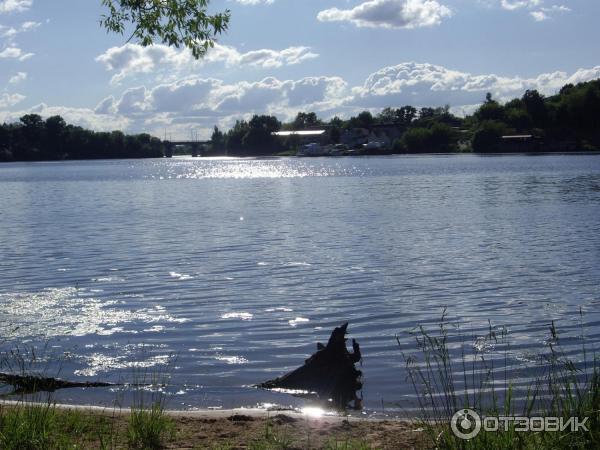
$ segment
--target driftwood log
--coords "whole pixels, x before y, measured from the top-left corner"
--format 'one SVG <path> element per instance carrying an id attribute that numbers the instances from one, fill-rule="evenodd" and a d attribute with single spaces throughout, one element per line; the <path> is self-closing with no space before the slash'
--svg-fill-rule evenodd
<path id="1" fill-rule="evenodd" d="M 280 389 L 315 394 L 321 399 L 332 402 L 334 406 L 343 409 L 348 408 L 353 401 L 353 408 L 360 409 L 360 400 L 355 393 L 362 388 L 361 371 L 356 369 L 355 364 L 361 360 L 360 346 L 353 338 L 352 342 L 353 352 L 348 352 L 346 345 L 346 337 L 348 322 L 340 327 L 334 329 L 326 346 L 317 342 L 317 352 L 305 361 L 304 365 L 278 378 L 261 383 L 258 387 L 266 389 Z"/>
<path id="2" fill-rule="evenodd" d="M 36 375 L 20 375 L 0 373 L 0 384 L 9 385 L 13 387 L 14 393 L 27 394 L 38 392 L 53 392 L 59 389 L 73 388 L 106 387 L 114 386 L 116 384 L 100 382 L 73 382 L 51 377 L 44 377 Z"/>

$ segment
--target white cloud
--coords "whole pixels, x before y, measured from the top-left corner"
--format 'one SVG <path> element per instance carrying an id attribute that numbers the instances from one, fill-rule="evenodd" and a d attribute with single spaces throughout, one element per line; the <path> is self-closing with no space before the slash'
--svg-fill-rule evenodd
<path id="1" fill-rule="evenodd" d="M 550 7 L 541 7 L 539 10 L 531 11 L 530 14 L 536 22 L 541 22 L 550 19 L 553 14 L 557 13 L 570 12 L 571 9 L 563 5 L 554 5 Z"/>
<path id="2" fill-rule="evenodd" d="M 497 99 L 506 100 L 520 96 L 528 89 L 536 89 L 546 95 L 553 95 L 565 84 L 591 80 L 600 77 L 600 66 L 589 69 L 581 69 L 570 75 L 564 72 L 543 73 L 533 78 L 502 76 L 494 74 L 486 74 L 476 75 L 446 68 L 442 66 L 410 62 L 384 68 L 370 75 L 362 86 L 353 89 L 353 104 L 357 106 L 374 107 L 383 107 L 393 105 L 411 104 L 417 106 L 435 106 L 445 104 L 456 106 L 475 104 L 482 101 L 486 92 L 491 92 Z"/>
<path id="3" fill-rule="evenodd" d="M 0 97 L 0 108 L 6 108 L 11 107 L 19 103 L 25 99 L 26 97 L 20 94 L 13 94 L 3 93 Z"/>
<path id="4" fill-rule="evenodd" d="M 132 127 L 133 121 L 128 118 L 117 115 L 109 115 L 99 114 L 88 108 L 77 108 L 62 106 L 51 106 L 41 103 L 31 108 L 18 111 L 0 111 L 0 122 L 18 122 L 19 118 L 26 114 L 33 113 L 38 114 L 45 118 L 55 115 L 61 115 L 68 123 L 99 131 L 124 130 L 130 129 L 132 131 L 137 130 Z M 2 105 L 2 97 L 0 97 L 0 108 Z"/>
<path id="5" fill-rule="evenodd" d="M 28 10 L 32 6 L 33 0 L 2 0 L 0 3 L 0 13 L 5 13 L 22 12 Z"/>
<path id="6" fill-rule="evenodd" d="M 215 105 L 218 101 L 218 97 L 223 88 L 223 84 L 220 80 L 196 78 L 176 82 L 168 84 L 162 84 L 149 91 L 147 96 L 148 108 L 159 113 L 190 112 L 215 109 Z"/>
<path id="7" fill-rule="evenodd" d="M 363 109 L 377 110 L 387 106 L 397 107 L 408 104 L 418 107 L 449 104 L 454 112 L 461 114 L 472 112 L 484 99 L 488 91 L 501 101 L 522 96 L 526 89 L 536 89 L 546 95 L 555 94 L 564 84 L 575 83 L 600 78 L 600 66 L 579 70 L 569 73 L 558 71 L 540 74 L 534 77 L 526 77 L 491 74 L 474 74 L 437 65 L 409 62 L 380 69 L 369 76 L 362 85 L 352 87 L 341 77 L 309 77 L 293 80 L 283 80 L 270 76 L 259 81 L 243 81 L 230 83 L 214 78 L 195 77 L 164 83 L 151 87 L 139 86 L 126 89 L 120 95 L 107 97 L 93 109 L 61 107 L 52 107 L 42 104 L 28 111 L 0 113 L 0 117 L 17 118 L 28 112 L 35 112 L 44 116 L 60 114 L 69 122 L 99 130 L 122 129 L 128 132 L 148 132 L 161 137 L 165 129 L 176 138 L 188 138 L 191 128 L 198 132 L 201 138 L 209 138 L 212 126 L 216 124 L 223 128 L 229 127 L 238 119 L 247 119 L 253 114 L 275 114 L 282 120 L 291 120 L 298 111 L 315 111 L 324 119 L 334 115 L 347 116 Z M 3 94 L 1 108 L 9 108 L 25 98 L 17 94 Z"/>
<path id="8" fill-rule="evenodd" d="M 319 12 L 317 17 L 319 21 L 325 22 L 336 21 L 346 21 L 360 27 L 405 28 L 415 28 L 438 25 L 446 18 L 452 15 L 451 9 L 434 0 L 369 0 L 351 9 L 344 9 L 332 8 Z"/>
<path id="9" fill-rule="evenodd" d="M 549 19 L 548 15 L 543 11 L 541 10 L 537 11 L 534 11 L 530 12 L 530 14 L 533 18 L 535 21 L 540 22 Z"/>
<path id="10" fill-rule="evenodd" d="M 18 30 L 17 29 L 13 27 L 9 27 L 1 25 L 0 26 L 0 38 L 7 38 L 11 39 L 12 38 L 18 34 Z"/>
<path id="11" fill-rule="evenodd" d="M 159 70 L 168 71 L 171 75 L 183 72 L 189 72 L 205 64 L 212 63 L 222 63 L 228 66 L 251 66 L 268 69 L 298 64 L 304 61 L 319 57 L 310 48 L 301 46 L 291 47 L 281 50 L 263 49 L 242 53 L 233 47 L 216 44 L 202 60 L 195 60 L 187 49 L 178 50 L 161 44 L 145 47 L 135 44 L 127 44 L 122 46 L 110 48 L 96 58 L 97 62 L 103 63 L 107 70 L 117 72 L 114 76 L 112 82 L 117 83 L 129 75 L 143 73 L 154 73 Z"/>
<path id="12" fill-rule="evenodd" d="M 23 72 L 19 72 L 13 76 L 9 79 L 9 83 L 12 84 L 16 84 L 26 80 L 27 76 L 27 73 Z"/>
<path id="13" fill-rule="evenodd" d="M 21 49 L 19 48 L 13 47 L 9 47 L 0 52 L 0 58 L 6 59 L 7 58 L 18 58 L 22 53 Z"/>
<path id="14" fill-rule="evenodd" d="M 565 84 L 575 84 L 592 80 L 600 78 L 600 66 L 597 66 L 589 69 L 585 69 L 579 68 L 576 72 L 569 76 L 567 80 L 565 80 Z M 554 73 L 564 75 L 564 72 L 556 72 Z"/>
<path id="15" fill-rule="evenodd" d="M 275 0 L 234 0 L 238 3 L 245 5 L 251 5 L 266 4 L 270 4 L 274 3 Z"/>
<path id="16" fill-rule="evenodd" d="M 572 10 L 568 7 L 563 5 L 557 5 L 545 6 L 545 0 L 500 0 L 500 6 L 504 9 L 509 11 L 522 10 L 527 10 L 530 16 L 537 22 L 542 22 L 550 19 L 553 15 L 557 13 L 569 12 Z"/>
<path id="17" fill-rule="evenodd" d="M 33 53 L 24 53 L 20 48 L 16 47 L 6 47 L 0 54 L 0 59 L 17 59 L 21 61 L 28 59 L 34 55 Z"/>
<path id="18" fill-rule="evenodd" d="M 103 115 L 110 114 L 115 114 L 116 112 L 115 100 L 113 96 L 109 96 L 101 101 L 94 109 L 94 113 Z"/>
<path id="19" fill-rule="evenodd" d="M 21 28 L 22 31 L 30 31 L 35 29 L 41 26 L 41 22 L 29 21 L 27 21 L 22 23 L 20 28 Z"/>
<path id="20" fill-rule="evenodd" d="M 330 107 L 340 103 L 347 92 L 347 83 L 339 77 L 309 77 L 296 80 L 282 80 L 272 77 L 268 77 L 256 82 L 245 81 L 228 84 L 213 78 L 193 78 L 159 85 L 149 90 L 142 86 L 125 90 L 119 99 L 108 97 L 96 107 L 95 112 L 114 112 L 122 114 L 138 114 L 177 113 L 187 115 L 200 115 L 219 116 L 233 114 L 247 114 L 267 112 L 276 112 L 286 114 L 289 109 L 295 111 L 299 108 L 317 108 Z"/>
<path id="21" fill-rule="evenodd" d="M 526 89 L 537 89 L 544 94 L 555 94 L 565 83 L 575 83 L 600 77 L 600 66 L 589 69 L 581 69 L 571 74 L 560 72 L 545 73 L 531 78 L 490 74 L 473 74 L 436 65 L 410 62 L 384 68 L 370 75 L 361 86 L 351 87 L 341 77 L 308 77 L 296 80 L 281 80 L 272 76 L 253 82 L 226 83 L 220 79 L 198 77 L 161 84 L 152 88 L 138 87 L 125 90 L 119 98 L 108 97 L 97 106 L 95 112 L 122 116 L 131 119 L 134 126 L 155 127 L 158 134 L 166 128 L 185 137 L 192 126 L 206 131 L 208 138 L 212 125 L 229 126 L 237 119 L 246 118 L 253 114 L 274 114 L 283 120 L 290 120 L 299 111 L 314 111 L 324 118 L 335 114 L 346 115 L 362 110 L 409 104 L 417 107 L 450 104 L 457 113 L 469 112 L 482 102 L 487 92 L 492 92 L 497 99 L 506 100 L 521 96 Z"/>
<path id="22" fill-rule="evenodd" d="M 504 9 L 511 10 L 535 7 L 539 6 L 542 2 L 542 0 L 501 0 L 501 5 Z"/>
<path id="23" fill-rule="evenodd" d="M 278 68 L 284 66 L 295 65 L 309 59 L 317 58 L 319 55 L 310 51 L 309 47 L 296 46 L 287 48 L 279 51 L 270 49 L 265 49 L 252 51 L 245 53 L 240 53 L 236 52 L 234 60 L 234 64 L 259 66 L 265 68 Z"/>
<path id="24" fill-rule="evenodd" d="M 16 36 L 21 33 L 30 31 L 34 30 L 42 24 L 40 22 L 28 21 L 23 23 L 18 27 L 11 27 L 0 25 L 0 38 L 7 38 L 11 40 Z"/>
<path id="25" fill-rule="evenodd" d="M 117 112 L 125 115 L 138 113 L 147 110 L 151 110 L 146 100 L 146 90 L 144 86 L 139 87 L 127 89 L 124 93 L 116 106 Z"/>
<path id="26" fill-rule="evenodd" d="M 0 48 L 4 48 L 0 52 L 0 59 L 16 59 L 20 61 L 24 61 L 35 55 L 32 53 L 25 53 L 18 45 L 15 41 L 15 39 L 19 34 L 32 31 L 39 27 L 42 23 L 31 21 L 26 21 L 17 26 L 8 26 L 0 25 Z"/>
<path id="27" fill-rule="evenodd" d="M 174 136 L 187 137 L 191 127 L 204 133 L 203 137 L 209 137 L 213 125 L 217 124 L 222 127 L 229 127 L 239 118 L 248 118 L 253 114 L 273 114 L 284 120 L 290 120 L 300 110 L 311 110 L 325 112 L 342 107 L 349 90 L 345 81 L 338 77 L 308 77 L 297 80 L 280 80 L 271 76 L 255 82 L 244 81 L 235 83 L 226 83 L 219 79 L 198 77 L 161 84 L 149 89 L 142 86 L 126 89 L 118 99 L 110 96 L 101 101 L 94 110 L 94 114 L 127 118 L 130 122 L 130 129 L 137 131 L 149 131 L 161 136 L 166 127 Z"/>

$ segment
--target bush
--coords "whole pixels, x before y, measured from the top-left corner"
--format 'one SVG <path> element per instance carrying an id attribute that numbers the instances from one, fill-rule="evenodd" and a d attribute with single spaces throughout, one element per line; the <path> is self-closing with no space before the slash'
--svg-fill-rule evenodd
<path id="1" fill-rule="evenodd" d="M 454 142 L 454 133 L 451 127 L 445 124 L 439 123 L 435 123 L 430 129 L 430 144 L 434 151 L 441 152 L 446 152 L 452 150 L 452 146 Z"/>
<path id="2" fill-rule="evenodd" d="M 451 127 L 442 123 L 435 123 L 429 128 L 417 127 L 407 130 L 402 137 L 401 142 L 394 142 L 394 150 L 398 149 L 402 149 L 407 152 L 412 153 L 439 152 L 444 152 L 451 151 L 455 141 L 454 133 Z"/>
<path id="3" fill-rule="evenodd" d="M 412 128 L 406 131 L 402 137 L 402 145 L 405 150 L 410 153 L 422 153 L 432 151 L 431 146 L 431 133 L 429 129 L 425 128 Z"/>
<path id="4" fill-rule="evenodd" d="M 532 125 L 532 120 L 528 113 L 523 109 L 506 109 L 506 120 L 509 125 L 514 128 L 520 132 L 531 129 Z"/>
<path id="5" fill-rule="evenodd" d="M 0 149 L 0 162 L 8 162 L 13 161 L 13 153 L 6 149 Z"/>
<path id="6" fill-rule="evenodd" d="M 501 141 L 501 137 L 506 133 L 506 128 L 504 124 L 494 121 L 483 121 L 475 133 L 472 140 L 472 145 L 473 151 L 482 153 L 489 152 L 497 152 Z"/>

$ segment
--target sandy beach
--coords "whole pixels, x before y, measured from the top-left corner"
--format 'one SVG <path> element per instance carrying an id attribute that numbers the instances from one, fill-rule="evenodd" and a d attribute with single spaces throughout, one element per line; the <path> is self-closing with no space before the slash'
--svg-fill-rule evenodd
<path id="1" fill-rule="evenodd" d="M 164 448 L 173 449 L 250 449 L 269 441 L 269 448 L 304 449 L 340 448 L 349 449 L 402 449 L 427 448 L 427 438 L 417 424 L 408 420 L 392 419 L 372 419 L 331 415 L 323 415 L 317 410 L 304 413 L 289 410 L 281 411 L 271 411 L 255 409 L 232 409 L 222 410 L 166 411 L 174 426 L 174 431 L 164 442 Z M 82 432 L 79 441 L 80 448 L 102 448 L 102 440 L 106 445 L 106 438 L 100 438 L 100 430 L 111 430 L 113 448 L 127 448 L 126 430 L 130 414 L 128 409 L 117 409 L 89 406 L 63 405 L 55 404 L 58 417 L 75 412 L 89 424 L 87 432 Z M 5 401 L 0 403 L 0 408 L 23 407 L 23 403 Z M 94 423 L 98 424 L 98 433 L 94 429 Z"/>

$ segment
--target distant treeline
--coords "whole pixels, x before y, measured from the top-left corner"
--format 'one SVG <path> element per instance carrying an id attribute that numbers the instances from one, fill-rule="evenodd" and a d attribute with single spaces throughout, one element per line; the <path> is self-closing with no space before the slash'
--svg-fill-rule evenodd
<path id="1" fill-rule="evenodd" d="M 502 104 L 488 94 L 482 104 L 471 116 L 459 117 L 451 113 L 448 106 L 435 108 L 404 106 L 397 108 L 386 108 L 374 115 L 368 110 L 346 120 L 336 117 L 326 121 L 322 120 L 313 112 L 299 112 L 292 122 L 282 123 L 274 116 L 256 115 L 248 121 L 240 120 L 227 132 L 214 128 L 210 145 L 202 148 L 202 155 L 254 155 L 293 154 L 303 142 L 297 135 L 284 138 L 273 136 L 275 131 L 325 129 L 324 144 L 346 143 L 349 148 L 363 144 L 352 144 L 354 135 L 388 139 L 385 146 L 375 149 L 377 153 L 466 152 L 530 151 L 600 150 L 600 80 L 566 85 L 556 95 L 545 97 L 536 90 L 527 90 L 522 97 Z M 163 157 L 171 148 L 169 144 L 147 134 L 127 135 L 119 131 L 95 132 L 68 124 L 58 115 L 44 119 L 35 113 L 22 116 L 19 123 L 0 125 L 0 161 L 30 161 L 41 160 Z M 512 147 L 508 144 L 513 143 L 502 136 L 527 136 L 528 141 Z"/>
<path id="2" fill-rule="evenodd" d="M 44 120 L 38 114 L 29 114 L 20 118 L 20 123 L 0 125 L 0 161 L 29 161 L 79 159 L 151 158 L 156 157 L 163 157 L 165 153 L 165 147 L 162 141 L 148 134 L 126 135 L 120 131 L 104 132 L 96 132 L 72 125 L 68 125 L 61 116 L 53 116 Z"/>
<path id="3" fill-rule="evenodd" d="M 286 130 L 326 129 L 328 144 L 338 144 L 355 129 L 386 133 L 393 137 L 385 148 L 376 150 L 381 153 L 462 152 L 494 152 L 509 149 L 503 136 L 528 135 L 532 143 L 514 148 L 518 150 L 525 148 L 543 151 L 578 150 L 600 150 L 600 80 L 564 86 L 557 95 L 545 97 L 536 90 L 527 90 L 522 97 L 501 104 L 488 93 L 482 105 L 471 115 L 463 118 L 452 114 L 448 106 L 435 108 L 426 107 L 418 109 L 414 107 L 386 108 L 376 115 L 366 110 L 347 120 L 335 117 L 328 121 L 320 120 L 314 112 L 300 112 L 292 122 L 282 123 L 274 116 L 256 115 L 249 121 L 238 120 L 233 128 L 224 133 L 215 126 L 211 141 L 213 154 L 246 155 L 273 154 L 292 151 L 302 143 L 296 135 L 285 139 L 274 137 L 271 132 Z"/>

